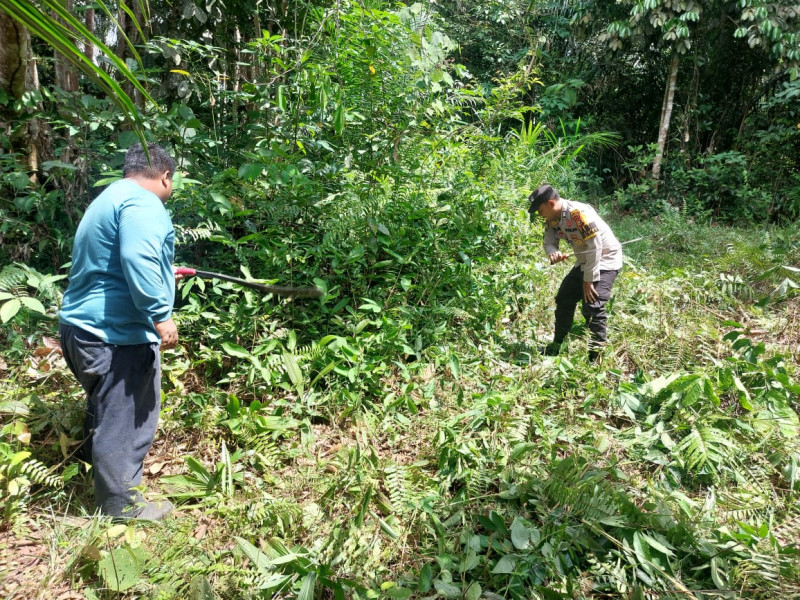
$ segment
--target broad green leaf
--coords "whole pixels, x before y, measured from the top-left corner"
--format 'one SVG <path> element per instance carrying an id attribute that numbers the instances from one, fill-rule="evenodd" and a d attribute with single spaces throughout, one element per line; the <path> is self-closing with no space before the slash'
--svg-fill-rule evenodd
<path id="1" fill-rule="evenodd" d="M 223 215 L 232 210 L 232 206 L 229 200 L 223 195 L 219 193 L 215 192 L 209 192 L 212 199 L 217 206 L 217 208 Z"/>
<path id="2" fill-rule="evenodd" d="M 223 349 L 228 355 L 239 358 L 248 358 L 252 355 L 244 348 L 234 343 L 230 342 L 223 342 L 221 345 Z"/>
<path id="3" fill-rule="evenodd" d="M 266 574 L 271 573 L 272 569 L 271 570 L 272 563 L 269 556 L 264 551 L 260 550 L 248 541 L 240 537 L 234 537 L 237 544 L 247 557 L 256 567 L 261 573 Z"/>
<path id="4" fill-rule="evenodd" d="M 396 540 L 400 538 L 400 533 L 397 531 L 383 519 L 381 518 L 372 511 L 370 511 L 370 515 L 377 520 L 382 531 L 388 535 L 391 539 Z"/>
<path id="5" fill-rule="evenodd" d="M 198 461 L 194 458 L 190 456 L 186 456 L 185 460 L 190 471 L 199 477 L 206 482 L 210 481 L 212 477 L 211 473 Z"/>
<path id="6" fill-rule="evenodd" d="M 291 381 L 296 387 L 300 388 L 304 381 L 303 374 L 295 356 L 285 351 L 282 355 L 282 360 Z"/>
<path id="7" fill-rule="evenodd" d="M 477 600 L 481 597 L 482 593 L 482 589 L 479 583 L 475 580 L 468 588 L 465 594 L 465 600 Z"/>
<path id="8" fill-rule="evenodd" d="M 750 393 L 744 385 L 738 376 L 734 376 L 734 383 L 736 387 L 739 391 L 739 401 L 741 406 L 745 409 L 753 412 L 754 408 L 751 401 Z"/>
<path id="9" fill-rule="evenodd" d="M 431 588 L 433 580 L 433 575 L 431 565 L 426 563 L 420 571 L 417 587 L 418 591 L 422 593 L 427 593 Z"/>
<path id="10" fill-rule="evenodd" d="M 25 173 L 17 172 L 12 172 L 5 175 L 3 179 L 12 186 L 15 190 L 20 191 L 24 190 L 32 184 Z"/>
<path id="11" fill-rule="evenodd" d="M 540 585 L 536 585 L 536 590 L 542 595 L 545 600 L 569 600 L 572 596 L 568 596 L 562 593 Z"/>
<path id="12" fill-rule="evenodd" d="M 720 399 L 717 394 L 713 384 L 709 378 L 703 378 L 703 382 L 704 390 L 706 398 L 710 400 L 716 406 L 720 406 Z"/>
<path id="13" fill-rule="evenodd" d="M 19 299 L 23 306 L 38 313 L 42 314 L 46 314 L 46 310 L 40 301 L 34 298 L 28 297 L 21 297 Z"/>
<path id="14" fill-rule="evenodd" d="M 19 299 L 15 298 L 4 303 L 0 309 L 0 320 L 2 323 L 6 323 L 16 315 L 19 311 L 21 307 L 21 303 Z"/>
<path id="15" fill-rule="evenodd" d="M 274 574 L 260 581 L 258 589 L 263 590 L 279 589 L 291 581 L 292 577 L 289 575 Z"/>
<path id="16" fill-rule="evenodd" d="M 213 588 L 205 575 L 199 574 L 193 577 L 190 581 L 189 590 L 189 597 L 193 600 L 216 600 L 217 597 L 213 590 Z"/>
<path id="17" fill-rule="evenodd" d="M 403 588 L 395 586 L 387 589 L 384 593 L 390 598 L 398 600 L 406 600 L 404 599 L 409 598 L 413 595 L 413 591 L 409 588 Z"/>
<path id="18" fill-rule="evenodd" d="M 65 468 L 61 475 L 63 482 L 67 482 L 74 477 L 79 474 L 80 467 L 78 463 L 72 463 Z"/>
<path id="19" fill-rule="evenodd" d="M 474 550 L 469 550 L 461 561 L 459 565 L 459 572 L 465 573 L 479 566 L 481 560 Z"/>
<path id="20" fill-rule="evenodd" d="M 720 589 L 728 589 L 730 586 L 728 575 L 724 570 L 720 568 L 720 559 L 716 556 L 711 558 L 710 565 L 710 573 L 715 585 Z"/>
<path id="21" fill-rule="evenodd" d="M 675 556 L 674 552 L 671 550 L 675 549 L 664 539 L 663 543 L 659 541 L 654 537 L 645 533 L 642 533 L 641 536 L 646 541 L 649 546 L 662 553 L 668 556 Z"/>
<path id="22" fill-rule="evenodd" d="M 47 171 L 53 168 L 61 168 L 69 170 L 77 170 L 78 167 L 72 164 L 68 163 L 58 160 L 53 160 L 51 161 L 44 161 L 42 164 L 43 170 Z"/>
<path id="23" fill-rule="evenodd" d="M 297 600 L 314 600 L 314 591 L 316 583 L 317 575 L 316 571 L 312 571 L 307 573 L 303 580 L 300 591 L 297 596 Z"/>
<path id="24" fill-rule="evenodd" d="M 334 116 L 334 128 L 337 135 L 341 135 L 345 129 L 346 117 L 346 111 L 344 105 L 340 104 L 336 109 Z"/>
<path id="25" fill-rule="evenodd" d="M 277 89 L 276 98 L 276 103 L 279 109 L 283 111 L 286 111 L 285 85 L 279 85 Z"/>
<path id="26" fill-rule="evenodd" d="M 513 462 L 517 460 L 523 456 L 528 454 L 532 452 L 536 449 L 537 445 L 533 443 L 526 442 L 524 443 L 519 443 L 514 446 L 510 454 L 510 458 Z"/>
<path id="27" fill-rule="evenodd" d="M 30 409 L 27 404 L 20 400 L 8 400 L 4 401 L 0 401 L 0 414 L 4 413 L 12 415 L 26 416 L 30 413 Z"/>
<path id="28" fill-rule="evenodd" d="M 455 585 L 452 583 L 443 581 L 440 579 L 436 579 L 434 582 L 434 586 L 437 591 L 446 598 L 457 598 L 461 597 L 462 593 L 460 586 Z"/>
<path id="29" fill-rule="evenodd" d="M 8 471 L 10 471 L 13 467 L 22 462 L 31 456 L 31 452 L 25 451 L 17 452 L 11 457 L 11 459 L 9 462 Z"/>
<path id="30" fill-rule="evenodd" d="M 256 179 L 261 176 L 263 169 L 263 165 L 253 164 L 243 164 L 238 170 L 238 174 L 240 178 L 247 181 L 251 181 Z"/>
<path id="31" fill-rule="evenodd" d="M 452 354 L 449 358 L 449 366 L 451 373 L 455 379 L 458 379 L 460 375 L 460 364 L 457 354 Z"/>
<path id="32" fill-rule="evenodd" d="M 525 524 L 521 518 L 516 517 L 511 526 L 511 540 L 515 548 L 522 550 L 529 548 L 530 544 L 530 538 L 527 526 Z"/>
<path id="33" fill-rule="evenodd" d="M 135 586 L 142 579 L 144 551 L 139 548 L 131 548 L 126 546 L 112 549 L 98 564 L 98 571 L 107 587 L 116 592 L 123 592 Z"/>
<path id="34" fill-rule="evenodd" d="M 124 177 L 120 174 L 117 176 L 113 176 L 100 179 L 93 183 L 93 187 L 100 187 L 105 186 L 120 180 Z"/>
<path id="35" fill-rule="evenodd" d="M 633 539 L 633 545 L 636 556 L 640 563 L 644 566 L 649 565 L 652 561 L 652 556 L 648 546 L 642 534 L 638 532 L 634 532 Z"/>
<path id="36" fill-rule="evenodd" d="M 336 362 L 332 361 L 325 366 L 314 378 L 311 382 L 310 385 L 312 388 L 317 382 L 319 380 L 331 371 L 336 367 Z"/>
<path id="37" fill-rule="evenodd" d="M 514 573 L 516 562 L 515 557 L 508 555 L 503 555 L 492 570 L 492 574 L 509 574 Z"/>
<path id="38" fill-rule="evenodd" d="M 362 528 L 364 518 L 367 513 L 371 500 L 373 492 L 372 486 L 369 486 L 363 496 L 360 508 L 358 512 L 354 521 L 355 528 Z"/>

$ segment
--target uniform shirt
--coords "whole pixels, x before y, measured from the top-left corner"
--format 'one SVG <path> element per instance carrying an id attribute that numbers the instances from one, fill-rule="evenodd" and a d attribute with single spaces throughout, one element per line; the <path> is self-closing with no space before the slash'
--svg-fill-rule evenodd
<path id="1" fill-rule="evenodd" d="M 172 265 L 174 254 L 174 230 L 168 213 L 159 197 L 127 178 L 112 184 L 90 204 L 78 227 L 73 248 L 73 258 L 68 289 L 65 293 L 59 317 L 61 321 L 88 331 L 109 344 L 124 345 L 160 342 L 153 323 L 170 319 L 175 295 Z"/>
<path id="2" fill-rule="evenodd" d="M 622 250 L 621 245 L 608 225 L 603 221 L 592 207 L 583 203 L 562 199 L 561 216 L 548 221 L 544 234 L 544 248 L 547 255 L 557 252 L 560 240 L 564 239 L 569 243 L 576 256 L 576 264 L 581 266 L 584 282 L 592 282 L 600 280 L 600 270 L 620 270 L 622 266 Z"/>

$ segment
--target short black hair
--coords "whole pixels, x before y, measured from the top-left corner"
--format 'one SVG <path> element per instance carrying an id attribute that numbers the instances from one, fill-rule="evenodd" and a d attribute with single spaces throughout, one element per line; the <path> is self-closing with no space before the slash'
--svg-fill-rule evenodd
<path id="1" fill-rule="evenodd" d="M 552 199 L 559 199 L 560 197 L 559 193 L 549 184 L 543 184 L 533 192 L 530 194 L 529 199 L 530 203 L 529 211 L 532 212 L 536 211 L 540 205 Z"/>
<path id="2" fill-rule="evenodd" d="M 148 143 L 147 147 L 149 158 L 145 153 L 141 143 L 136 143 L 128 149 L 125 158 L 123 173 L 123 177 L 141 176 L 153 179 L 159 178 L 167 170 L 172 176 L 175 171 L 175 162 L 162 147 L 154 143 Z"/>

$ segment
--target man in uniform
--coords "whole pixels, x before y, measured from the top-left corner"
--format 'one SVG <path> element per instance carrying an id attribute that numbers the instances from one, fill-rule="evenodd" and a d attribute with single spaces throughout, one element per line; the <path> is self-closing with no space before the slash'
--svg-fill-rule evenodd
<path id="1" fill-rule="evenodd" d="M 88 395 L 84 427 L 83 457 L 93 466 L 95 503 L 101 513 L 117 518 L 161 520 L 173 509 L 169 502 L 146 502 L 135 488 L 141 484 L 143 461 L 155 437 L 161 402 L 160 348 L 174 348 L 179 337 L 172 316 L 175 279 L 173 274 L 174 232 L 170 217 L 164 205 L 171 192 L 175 162 L 161 147 L 149 143 L 147 155 L 140 144 L 135 144 L 126 154 L 122 180 L 113 183 L 90 204 L 77 229 L 69 284 L 59 316 L 61 344 L 67 364 Z"/>
<path id="2" fill-rule="evenodd" d="M 545 219 L 544 249 L 552 265 L 570 257 L 559 251 L 559 242 L 563 239 L 569 243 L 576 258 L 576 263 L 563 280 L 556 296 L 555 328 L 553 341 L 545 349 L 546 354 L 552 356 L 557 355 L 572 326 L 576 305 L 582 300 L 582 312 L 591 333 L 589 345 L 589 360 L 595 361 L 606 341 L 607 319 L 605 306 L 610 297 L 612 286 L 622 265 L 623 259 L 621 245 L 610 228 L 589 205 L 562 198 L 551 185 L 542 185 L 531 194 L 529 212 L 532 216 L 537 213 Z"/>

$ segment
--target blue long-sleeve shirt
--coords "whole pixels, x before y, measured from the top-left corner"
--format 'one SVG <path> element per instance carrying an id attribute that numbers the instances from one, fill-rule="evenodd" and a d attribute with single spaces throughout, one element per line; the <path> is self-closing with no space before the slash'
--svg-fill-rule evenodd
<path id="1" fill-rule="evenodd" d="M 171 318 L 175 292 L 172 264 L 174 256 L 174 230 L 168 213 L 160 199 L 131 180 L 125 179 L 112 184 L 90 204 L 78 227 L 73 248 L 73 259 L 68 289 L 65 293 L 59 317 L 61 321 L 88 331 L 109 344 L 126 345 L 145 343 L 158 343 L 160 339 L 153 324 Z"/>

